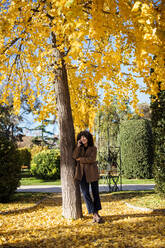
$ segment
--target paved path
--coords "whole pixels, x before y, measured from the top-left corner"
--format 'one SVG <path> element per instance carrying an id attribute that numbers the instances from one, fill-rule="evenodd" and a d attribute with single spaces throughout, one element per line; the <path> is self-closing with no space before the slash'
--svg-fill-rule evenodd
<path id="1" fill-rule="evenodd" d="M 17 192 L 37 192 L 54 193 L 60 193 L 61 191 L 61 186 L 53 185 L 33 185 L 29 186 L 20 186 L 17 190 Z M 133 184 L 124 184 L 126 185 L 122 185 L 122 190 L 125 191 L 132 191 L 136 190 L 137 191 L 146 190 L 150 190 L 154 189 L 154 184 L 145 184 L 141 185 Z M 100 192 L 107 192 L 109 191 L 109 187 L 106 185 L 100 185 L 99 188 Z"/>

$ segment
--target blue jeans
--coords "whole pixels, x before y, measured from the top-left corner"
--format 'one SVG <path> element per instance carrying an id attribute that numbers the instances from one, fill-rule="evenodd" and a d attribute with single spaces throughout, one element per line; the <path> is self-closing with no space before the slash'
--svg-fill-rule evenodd
<path id="1" fill-rule="evenodd" d="M 101 209 L 101 204 L 99 194 L 99 190 L 98 181 L 92 182 L 91 181 L 91 186 L 92 192 L 93 200 L 92 200 L 89 190 L 89 184 L 86 180 L 85 174 L 84 174 L 80 183 L 81 190 L 84 198 L 85 204 L 86 202 L 87 209 L 89 214 L 94 213 L 95 213 L 99 210 Z"/>

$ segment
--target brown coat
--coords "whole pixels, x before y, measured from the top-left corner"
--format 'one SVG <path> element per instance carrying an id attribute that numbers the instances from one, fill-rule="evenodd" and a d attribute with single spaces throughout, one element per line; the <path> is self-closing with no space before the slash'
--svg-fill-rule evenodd
<path id="1" fill-rule="evenodd" d="M 82 146 L 74 148 L 73 157 L 75 159 L 80 158 L 80 161 L 77 162 L 77 164 L 75 172 L 75 179 L 81 181 L 83 174 L 85 171 L 86 179 L 88 183 L 96 181 L 99 179 L 99 175 L 96 158 L 97 152 L 97 148 L 94 146 L 90 147 L 90 145 L 85 152 L 85 150 L 83 146 Z"/>

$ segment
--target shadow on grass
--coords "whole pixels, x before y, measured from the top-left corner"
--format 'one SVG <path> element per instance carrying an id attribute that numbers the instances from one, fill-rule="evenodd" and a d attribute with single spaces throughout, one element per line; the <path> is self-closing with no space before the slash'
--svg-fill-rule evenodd
<path id="1" fill-rule="evenodd" d="M 36 202 L 34 201 L 39 200 L 46 197 L 47 196 L 51 195 L 51 193 L 33 192 L 25 192 L 27 193 L 22 192 L 19 192 L 15 193 L 12 197 L 10 202 L 19 202 L 21 203 L 22 201 L 26 203 L 27 201 L 27 203 L 32 202 Z"/>

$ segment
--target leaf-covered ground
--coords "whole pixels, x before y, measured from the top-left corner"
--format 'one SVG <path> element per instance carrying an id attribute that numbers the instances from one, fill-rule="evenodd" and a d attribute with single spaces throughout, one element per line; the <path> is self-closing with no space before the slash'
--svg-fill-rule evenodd
<path id="1" fill-rule="evenodd" d="M 24 193 L 17 193 L 12 196 L 9 203 L 0 203 L 0 213 L 9 211 L 11 212 L 17 210 L 28 208 L 30 208 L 36 205 L 36 203 L 38 203 L 45 198 L 51 194 L 49 193 L 33 193 L 28 192 Z"/>
<path id="2" fill-rule="evenodd" d="M 61 199 L 61 194 L 51 194 L 35 208 L 28 210 L 21 210 L 9 213 L 5 215 L 0 214 L 0 247 L 19 247 L 30 248 L 37 247 L 68 248 L 77 247 L 81 248 L 88 247 L 106 247 L 112 248 L 116 247 L 127 248 L 140 248 L 144 247 L 161 248 L 165 247 L 165 214 L 164 210 L 158 211 L 143 212 L 142 210 L 135 210 L 126 206 L 125 201 L 129 200 L 130 196 L 119 194 L 101 194 L 102 208 L 100 213 L 104 218 L 105 222 L 101 224 L 92 223 L 92 216 L 88 215 L 84 203 L 83 206 L 83 210 L 84 218 L 77 220 L 66 220 L 62 218 Z"/>

